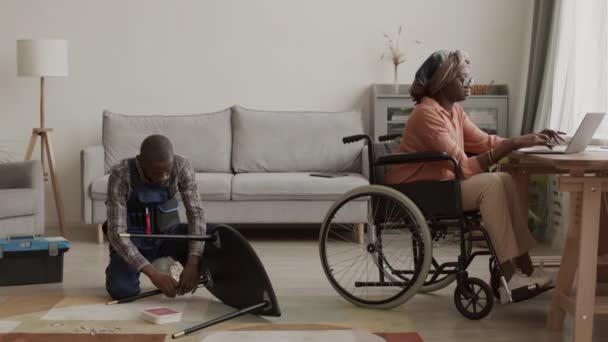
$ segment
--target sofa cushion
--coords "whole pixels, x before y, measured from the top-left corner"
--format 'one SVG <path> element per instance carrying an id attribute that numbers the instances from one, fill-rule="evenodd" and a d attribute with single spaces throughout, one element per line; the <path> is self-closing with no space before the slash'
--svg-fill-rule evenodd
<path id="1" fill-rule="evenodd" d="M 230 200 L 233 174 L 229 173 L 196 173 L 195 178 L 200 195 L 202 200 Z M 90 195 L 93 200 L 107 200 L 107 190 L 109 175 L 105 175 L 94 180 L 91 186 Z"/>
<path id="2" fill-rule="evenodd" d="M 33 189 L 27 189 L 0 189 L 0 218 L 16 217 L 21 216 L 32 215 L 37 213 L 36 202 L 39 196 L 37 192 Z"/>
<path id="3" fill-rule="evenodd" d="M 337 112 L 333 113 L 311 112 L 287 112 L 250 110 L 240 107 L 234 107 L 232 122 L 233 126 L 233 146 L 232 161 L 235 172 L 309 172 L 313 171 L 336 172 L 361 172 L 361 153 L 363 142 L 343 145 L 342 138 L 348 135 L 359 134 L 363 132 L 361 112 Z"/>
<path id="4" fill-rule="evenodd" d="M 108 173 L 110 168 L 124 159 L 136 156 L 139 152 L 141 142 L 148 136 L 152 134 L 163 134 L 171 140 L 175 153 L 183 156 L 191 160 L 194 169 L 198 172 L 231 172 L 231 112 L 229 108 L 215 113 L 181 116 L 160 116 L 156 115 L 140 116 L 130 116 L 104 111 L 103 122 L 103 142 L 105 153 L 105 169 Z"/>
<path id="5" fill-rule="evenodd" d="M 328 178 L 310 176 L 310 173 L 243 173 L 234 175 L 232 187 L 232 200 L 335 200 L 344 193 L 356 187 L 369 184 L 368 180 L 359 174 L 352 173 L 342 177 Z"/>

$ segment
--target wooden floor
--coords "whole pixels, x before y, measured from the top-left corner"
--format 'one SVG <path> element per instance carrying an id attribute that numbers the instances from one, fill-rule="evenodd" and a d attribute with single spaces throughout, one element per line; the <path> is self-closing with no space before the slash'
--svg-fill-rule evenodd
<path id="1" fill-rule="evenodd" d="M 453 286 L 429 295 L 419 294 L 404 305 L 405 310 L 394 311 L 395 315 L 406 315 L 403 320 L 413 321 L 419 334 L 427 341 L 569 341 L 568 336 L 572 329 L 567 328 L 564 335 L 549 332 L 544 329 L 550 298 L 550 292 L 527 302 L 506 305 L 496 304 L 491 315 L 480 321 L 471 321 L 464 318 L 455 309 L 452 298 Z M 280 231 L 242 230 L 255 248 L 266 268 L 279 298 L 283 295 L 317 296 L 321 295 L 338 296 L 326 279 L 320 264 L 316 235 L 314 231 L 302 229 L 292 229 L 288 227 Z M 66 255 L 64 270 L 64 282 L 60 284 L 8 287 L 0 288 L 1 296 L 22 295 L 34 292 L 39 295 L 61 292 L 66 295 L 105 295 L 104 280 L 104 270 L 108 260 L 108 245 L 99 245 L 95 243 L 95 231 L 93 225 L 70 229 L 72 248 Z M 595 341 L 608 341 L 608 320 L 600 317 L 595 320 Z M 488 279 L 487 261 L 481 259 L 470 268 L 470 273 L 483 279 Z M 145 286 L 147 280 L 142 277 Z M 569 319 L 565 325 L 569 326 Z"/>

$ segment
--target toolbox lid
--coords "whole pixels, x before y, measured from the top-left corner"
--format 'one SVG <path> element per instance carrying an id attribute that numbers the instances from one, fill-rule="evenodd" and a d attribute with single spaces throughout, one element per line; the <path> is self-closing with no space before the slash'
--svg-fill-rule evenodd
<path id="1" fill-rule="evenodd" d="M 65 251 L 69 249 L 70 245 L 69 241 L 62 237 L 51 237 L 33 236 L 14 236 L 4 239 L 0 239 L 0 247 L 4 253 L 11 252 L 38 251 L 46 251 L 52 248 L 58 250 Z"/>

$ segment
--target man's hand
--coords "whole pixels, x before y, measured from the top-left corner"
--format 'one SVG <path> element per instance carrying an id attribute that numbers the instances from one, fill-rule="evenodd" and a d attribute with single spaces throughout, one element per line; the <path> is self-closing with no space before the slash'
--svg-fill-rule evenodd
<path id="1" fill-rule="evenodd" d="M 180 276 L 179 282 L 177 286 L 177 290 L 179 294 L 183 295 L 189 292 L 193 292 L 198 288 L 199 272 L 199 257 L 194 255 L 190 255 L 182 272 Z"/>
<path id="2" fill-rule="evenodd" d="M 156 271 L 152 265 L 146 265 L 142 270 L 143 273 L 147 275 L 153 284 L 155 286 L 162 291 L 165 296 L 172 298 L 176 296 L 177 290 L 178 285 L 175 279 L 169 275 Z"/>

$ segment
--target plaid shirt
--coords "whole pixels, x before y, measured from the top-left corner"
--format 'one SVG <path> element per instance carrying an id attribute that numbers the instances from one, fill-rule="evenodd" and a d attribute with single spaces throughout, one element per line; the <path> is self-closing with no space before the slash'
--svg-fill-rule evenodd
<path id="1" fill-rule="evenodd" d="M 131 191 L 129 166 L 126 158 L 112 168 L 108 184 L 108 197 L 106 201 L 107 211 L 107 235 L 112 246 L 116 251 L 126 262 L 139 271 L 150 263 L 139 251 L 130 239 L 122 238 L 118 234 L 127 232 L 127 202 Z M 170 196 L 173 197 L 179 191 L 183 203 L 185 207 L 188 224 L 188 234 L 201 235 L 206 232 L 205 215 L 198 192 L 193 168 L 190 161 L 180 156 L 175 155 L 170 177 L 166 184 L 169 188 Z M 203 241 L 189 241 L 189 254 L 201 256 L 203 251 Z M 137 161 L 136 163 L 141 181 L 147 181 Z"/>

